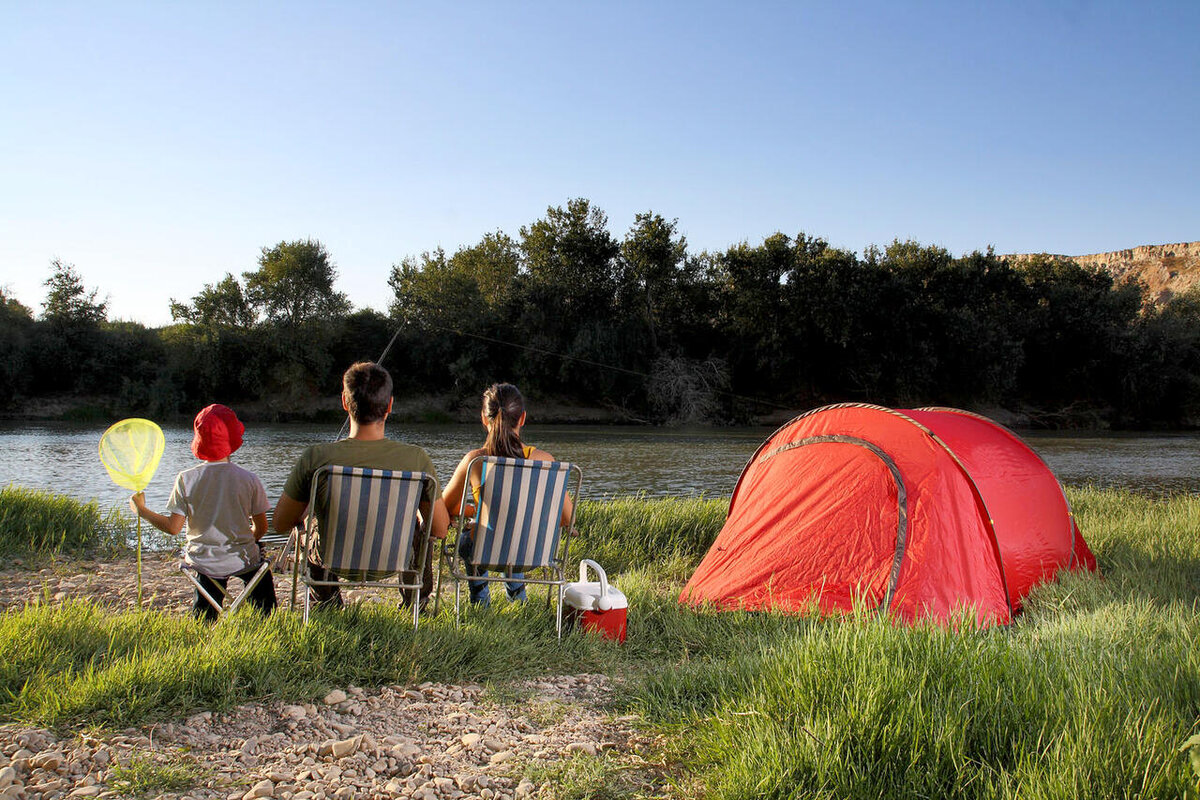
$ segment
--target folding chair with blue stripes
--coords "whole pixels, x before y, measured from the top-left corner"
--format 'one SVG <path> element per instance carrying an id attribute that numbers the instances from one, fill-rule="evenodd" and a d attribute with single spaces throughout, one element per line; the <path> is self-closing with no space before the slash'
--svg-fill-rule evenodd
<path id="1" fill-rule="evenodd" d="M 574 497 L 578 499 L 582 481 L 582 470 L 571 463 L 478 455 L 467 468 L 471 475 L 480 461 L 481 488 L 473 515 L 469 515 L 469 492 L 464 492 L 459 511 L 455 542 L 447 544 L 442 551 L 450 557 L 449 574 L 455 582 L 455 604 L 456 622 L 461 616 L 461 583 L 467 580 L 548 585 L 548 597 L 557 588 L 556 630 L 561 639 L 563 591 L 567 582 L 564 568 L 568 557 L 570 532 L 574 526 L 575 503 L 571 506 L 570 520 L 563 526 L 561 518 L 570 483 L 574 473 Z M 471 537 L 470 561 L 474 567 L 499 573 L 485 576 L 468 574 L 456 544 L 464 535 Z M 528 577 L 528 572 L 541 569 L 544 577 Z"/>
<path id="2" fill-rule="evenodd" d="M 339 466 L 323 466 L 314 473 L 300 551 L 305 562 L 318 564 L 331 574 L 325 579 L 316 579 L 297 561 L 298 581 L 309 587 L 328 586 L 385 587 L 411 591 L 414 629 L 418 627 L 423 568 L 427 558 L 433 513 L 419 514 L 422 499 L 436 495 L 436 481 L 427 473 Z M 308 621 L 311 601 L 310 592 L 305 591 L 304 622 Z"/>

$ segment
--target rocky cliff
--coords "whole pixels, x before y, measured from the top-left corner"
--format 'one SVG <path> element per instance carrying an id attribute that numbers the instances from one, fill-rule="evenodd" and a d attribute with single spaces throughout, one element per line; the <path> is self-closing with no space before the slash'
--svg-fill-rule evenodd
<path id="1" fill-rule="evenodd" d="M 1200 283 L 1200 241 L 1160 245 L 1147 245 L 1111 252 L 1072 256 L 1052 255 L 1056 258 L 1071 259 L 1083 265 L 1091 265 L 1110 271 L 1119 282 L 1131 277 L 1142 282 L 1147 287 L 1146 302 L 1153 304 L 1160 304 Z M 1006 257 L 1018 260 L 1030 257 L 1027 253 Z"/>

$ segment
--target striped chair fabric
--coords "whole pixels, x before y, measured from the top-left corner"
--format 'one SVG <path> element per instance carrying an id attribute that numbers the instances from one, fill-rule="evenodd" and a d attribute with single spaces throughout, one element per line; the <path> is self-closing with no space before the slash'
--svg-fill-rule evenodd
<path id="1" fill-rule="evenodd" d="M 559 541 L 560 519 L 567 490 L 571 464 L 564 462 L 538 461 L 488 456 L 483 460 L 481 493 L 477 513 L 478 521 L 472 547 L 472 563 L 483 568 L 519 572 L 549 565 L 553 562 Z"/>
<path id="2" fill-rule="evenodd" d="M 334 466 L 314 479 L 314 499 L 323 496 L 324 500 L 319 511 L 319 553 L 324 567 L 344 576 L 355 576 L 394 573 L 408 569 L 418 525 L 418 508 L 423 496 L 424 482 L 429 479 L 425 473 L 364 468 Z M 315 483 L 320 480 L 328 482 L 328 491 L 322 495 Z"/>

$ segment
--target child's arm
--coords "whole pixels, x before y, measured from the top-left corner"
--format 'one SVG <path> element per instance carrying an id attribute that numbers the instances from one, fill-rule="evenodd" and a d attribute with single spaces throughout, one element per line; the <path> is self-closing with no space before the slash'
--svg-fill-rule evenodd
<path id="1" fill-rule="evenodd" d="M 268 529 L 267 517 L 265 512 L 256 514 L 251 517 L 252 525 L 252 530 L 255 541 L 259 541 Z"/>
<path id="2" fill-rule="evenodd" d="M 139 491 L 130 498 L 131 509 L 140 517 L 145 519 L 162 532 L 177 536 L 182 530 L 186 519 L 183 515 L 172 513 L 169 517 L 150 510 L 146 507 L 144 493 Z"/>

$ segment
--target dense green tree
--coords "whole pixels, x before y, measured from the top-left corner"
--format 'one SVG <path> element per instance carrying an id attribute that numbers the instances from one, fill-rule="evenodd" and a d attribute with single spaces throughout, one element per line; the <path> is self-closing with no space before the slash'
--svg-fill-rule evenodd
<path id="1" fill-rule="evenodd" d="M 11 402 L 17 394 L 25 391 L 27 384 L 27 359 L 28 337 L 33 324 L 33 316 L 31 310 L 13 297 L 7 287 L 0 286 L 0 404 Z"/>
<path id="2" fill-rule="evenodd" d="M 647 212 L 636 214 L 634 224 L 620 245 L 620 266 L 621 272 L 619 298 L 622 306 L 637 309 L 645 322 L 651 353 L 657 356 L 660 348 L 659 330 L 671 322 L 672 312 L 677 312 L 682 296 L 680 285 L 686 278 L 683 269 L 687 261 L 687 239 L 678 233 L 676 219 L 669 222 L 659 214 Z"/>
<path id="3" fill-rule="evenodd" d="M 94 325 L 107 319 L 107 301 L 97 302 L 98 289 L 87 291 L 79 274 L 73 265 L 65 263 L 56 258 L 51 261 L 52 275 L 44 282 L 48 289 L 47 297 L 43 304 L 43 318 L 54 323 L 73 325 Z"/>
<path id="4" fill-rule="evenodd" d="M 989 251 L 955 259 L 945 248 L 896 241 L 885 250 L 878 263 L 895 277 L 890 296 L 879 302 L 904 323 L 893 328 L 887 338 L 894 348 L 887 370 L 897 375 L 895 390 L 901 401 L 951 403 L 983 400 L 1000 401 L 1010 396 L 1015 388 L 1015 375 L 1023 360 L 1023 341 L 1031 297 L 1016 272 Z"/>
<path id="5" fill-rule="evenodd" d="M 538 397 L 556 396 L 622 410 L 629 418 L 683 421 L 741 420 L 772 405 L 797 408 L 850 399 L 894 405 L 942 403 L 969 407 L 994 403 L 1023 408 L 1044 424 L 1066 424 L 1091 414 L 1091 422 L 1124 425 L 1200 424 L 1200 289 L 1145 308 L 1142 286 L 1114 281 L 1110 273 L 1045 256 L 1008 263 L 987 249 L 956 258 L 943 248 L 903 240 L 856 255 L 812 236 L 775 234 L 754 245 L 743 242 L 722 252 L 690 254 L 676 222 L 653 212 L 638 213 L 621 242 L 611 236 L 606 215 L 584 199 L 573 199 L 523 228 L 515 239 L 497 231 L 449 255 L 440 249 L 403 259 L 390 270 L 390 317 L 368 309 L 350 314 L 347 299 L 335 290 L 336 269 L 319 241 L 284 242 L 263 250 L 256 270 L 205 285 L 188 303 L 171 302 L 176 324 L 152 331 L 134 323 L 107 323 L 107 307 L 70 266 L 56 260 L 40 319 L 0 289 L 0 402 L 61 392 L 86 393 L 126 413 L 190 413 L 206 403 L 267 399 L 283 418 L 331 391 L 348 362 L 377 358 L 396 334 L 385 363 L 395 374 L 398 394 L 474 395 L 491 380 L 513 380 Z"/>
<path id="6" fill-rule="evenodd" d="M 349 312 L 350 305 L 345 295 L 334 290 L 337 272 L 328 252 L 319 241 L 308 239 L 280 243 L 271 248 L 264 247 L 258 261 L 259 269 L 243 273 L 246 299 L 269 321 L 282 323 L 294 329 L 310 320 L 327 320 L 336 318 Z"/>
<path id="7" fill-rule="evenodd" d="M 340 377 L 338 370 L 358 361 L 373 361 L 379 359 L 391 340 L 395 329 L 394 323 L 388 316 L 372 309 L 362 309 L 354 312 L 342 320 L 335 334 L 331 349 L 334 377 Z M 404 364 L 404 349 L 397 340 L 384 359 L 384 366 Z M 394 376 L 399 383 L 400 376 Z"/>
<path id="8" fill-rule="evenodd" d="M 73 265 L 54 259 L 51 263 L 51 276 L 44 282 L 48 289 L 41 322 L 30 331 L 27 350 L 28 384 L 38 392 L 49 393 L 66 391 L 93 392 L 105 382 L 103 374 L 109 342 L 101 326 L 107 315 L 107 302 L 97 301 L 98 289 L 87 290 L 80 275 Z"/>
<path id="9" fill-rule="evenodd" d="M 240 283 L 232 273 L 228 273 L 217 284 L 206 284 L 190 303 L 170 302 L 172 318 L 187 324 L 176 330 L 164 332 L 164 339 L 171 342 L 171 374 L 180 387 L 180 402 L 196 405 L 220 399 L 226 402 L 236 402 L 254 397 L 258 391 L 267 351 L 274 354 L 275 350 L 261 345 L 270 344 L 268 332 L 256 330 L 257 318 Z M 250 335 L 255 335 L 261 344 L 257 347 L 250 347 Z"/>
<path id="10" fill-rule="evenodd" d="M 179 303 L 172 299 L 170 303 L 170 311 L 173 319 L 199 325 L 244 328 L 252 327 L 256 321 L 256 315 L 250 305 L 239 281 L 229 272 L 218 284 L 205 284 L 201 291 L 193 297 L 190 303 Z"/>
<path id="11" fill-rule="evenodd" d="M 451 259 L 451 264 L 455 272 L 471 278 L 476 286 L 480 297 L 490 310 L 497 311 L 507 304 L 521 268 L 521 252 L 516 242 L 504 233 L 498 231 L 484 235 L 480 242 L 473 246 L 460 248 Z"/>
<path id="12" fill-rule="evenodd" d="M 401 328 L 406 340 L 405 352 L 410 361 L 414 383 L 426 387 L 445 386 L 454 380 L 452 366 L 462 358 L 462 352 L 479 353 L 479 348 L 469 342 L 468 336 L 481 328 L 490 312 L 483 298 L 475 275 L 440 249 L 410 257 L 393 267 L 388 283 L 394 293 L 389 309 L 392 318 Z M 457 369 L 460 374 L 467 370 L 469 365 L 459 363 Z"/>
<path id="13" fill-rule="evenodd" d="M 895 326 L 903 324 L 884 310 L 896 301 L 894 275 L 876 262 L 860 261 L 853 252 L 830 247 L 824 240 L 801 233 L 797 236 L 791 252 L 791 267 L 782 290 L 785 320 L 792 328 L 795 356 L 796 401 L 809 405 L 828 399 L 880 400 L 894 391 L 880 363 L 891 356 Z"/>
<path id="14" fill-rule="evenodd" d="M 798 376 L 794 367 L 794 358 L 803 346 L 801 336 L 802 321 L 789 311 L 784 288 L 793 266 L 793 244 L 790 236 L 776 232 L 756 247 L 744 242 L 729 248 L 719 257 L 717 278 L 721 283 L 721 316 L 719 325 L 727 340 L 724 356 L 730 363 L 734 385 L 745 387 L 748 395 L 760 391 L 784 394 L 794 390 Z"/>
<path id="15" fill-rule="evenodd" d="M 609 231 L 607 215 L 584 198 L 576 198 L 569 201 L 566 207 L 549 207 L 544 218 L 520 229 L 520 247 L 524 257 L 525 268 L 533 285 L 544 302 L 553 302 L 565 325 L 574 320 L 605 317 L 611 311 L 616 283 L 614 269 L 619 246 Z"/>
<path id="16" fill-rule="evenodd" d="M 1193 426 L 1200 425 L 1200 287 L 1194 287 L 1186 292 L 1173 297 L 1161 307 L 1148 309 L 1140 316 L 1130 339 L 1128 356 L 1121 377 L 1120 422 L 1129 425 L 1167 425 L 1183 423 Z"/>
<path id="17" fill-rule="evenodd" d="M 597 382 L 608 380 L 613 374 L 600 374 L 594 363 L 621 363 L 626 355 L 625 338 L 614 332 L 614 306 L 616 293 L 615 264 L 619 246 L 609 231 L 607 216 L 584 198 L 571 199 L 565 207 L 550 207 L 543 218 L 519 230 L 519 244 L 523 262 L 521 276 L 512 284 L 502 319 L 507 341 L 517 337 L 527 348 L 518 353 L 513 367 L 533 389 L 543 392 L 561 390 L 582 398 L 596 398 Z"/>
<path id="18" fill-rule="evenodd" d="M 19 321 L 30 322 L 33 318 L 32 310 L 14 297 L 8 286 L 0 286 L 0 320 L 6 321 Z"/>
<path id="19" fill-rule="evenodd" d="M 261 398 L 264 393 L 264 375 L 281 355 L 273 345 L 274 338 L 257 329 L 219 328 L 189 324 L 175 324 L 159 330 L 166 352 L 164 372 L 178 391 L 180 407 L 197 409 L 212 402 L 234 403 Z"/>
<path id="20" fill-rule="evenodd" d="M 388 282 L 393 294 L 389 309 L 392 317 L 402 324 L 442 334 L 454 333 L 464 325 L 470 327 L 487 312 L 476 276 L 438 248 L 431 252 L 422 253 L 419 257 L 409 257 L 393 267 Z"/>
<path id="21" fill-rule="evenodd" d="M 1100 268 L 1081 265 L 1072 260 L 1040 255 L 1016 265 L 1032 295 L 1024 353 L 1019 379 L 1027 397 L 1037 404 L 1060 407 L 1076 404 L 1107 405 L 1120 393 L 1120 377 L 1128 366 L 1129 345 L 1143 300 L 1143 287 L 1133 282 L 1116 283 L 1112 275 Z"/>

